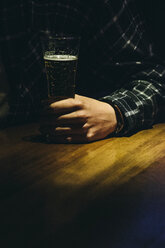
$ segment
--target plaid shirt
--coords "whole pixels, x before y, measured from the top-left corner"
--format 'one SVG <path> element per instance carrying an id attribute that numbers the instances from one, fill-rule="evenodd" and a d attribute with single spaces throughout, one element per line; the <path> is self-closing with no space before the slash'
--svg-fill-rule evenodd
<path id="1" fill-rule="evenodd" d="M 161 114 L 165 105 L 165 66 L 161 59 L 156 55 L 153 49 L 153 45 L 148 39 L 145 26 L 133 0 L 41 0 L 33 0 L 35 1 L 21 0 L 14 1 L 6 0 L 2 0 L 0 6 L 0 40 L 1 54 L 6 70 L 10 84 L 11 98 L 11 112 L 8 120 L 11 123 L 19 121 L 27 121 L 38 117 L 41 101 L 47 94 L 46 83 L 43 71 L 42 53 L 39 38 L 39 31 L 52 31 L 59 34 L 73 34 L 81 36 L 81 43 L 78 67 L 76 92 L 80 94 L 100 99 L 109 103 L 115 103 L 120 109 L 124 117 L 125 126 L 121 134 L 129 134 L 134 131 L 150 127 L 162 116 Z"/>

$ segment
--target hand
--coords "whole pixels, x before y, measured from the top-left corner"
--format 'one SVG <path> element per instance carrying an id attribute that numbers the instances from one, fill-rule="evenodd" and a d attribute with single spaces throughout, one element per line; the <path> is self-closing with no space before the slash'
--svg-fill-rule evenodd
<path id="1" fill-rule="evenodd" d="M 55 142 L 62 143 L 70 142 L 73 143 L 91 142 L 92 141 L 102 139 L 109 135 L 115 130 L 117 123 L 115 112 L 111 105 L 107 103 L 103 102 L 90 98 L 78 95 L 75 95 L 74 99 L 70 98 L 62 100 L 55 102 L 50 105 L 50 110 L 51 114 L 47 115 L 47 118 L 45 122 L 40 128 L 41 133 L 45 135 L 49 135 L 50 139 L 54 140 Z"/>

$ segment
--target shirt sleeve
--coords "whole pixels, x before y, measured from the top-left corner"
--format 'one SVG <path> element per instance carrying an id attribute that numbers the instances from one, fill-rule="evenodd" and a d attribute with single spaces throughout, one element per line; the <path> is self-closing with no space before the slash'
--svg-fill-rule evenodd
<path id="1" fill-rule="evenodd" d="M 121 135 L 131 134 L 133 132 L 143 129 L 149 128 L 158 121 L 162 121 L 164 117 L 165 105 L 165 65 L 163 60 L 158 57 L 153 48 L 151 37 L 147 37 L 147 26 L 145 26 L 135 7 L 134 1 L 125 1 L 124 12 L 125 14 L 129 14 L 129 18 L 128 23 L 135 23 L 134 35 L 128 37 L 124 31 L 123 35 L 125 38 L 125 46 L 122 53 L 118 54 L 118 61 L 115 61 L 115 67 L 121 68 L 121 76 L 124 69 L 128 75 L 123 79 L 124 83 L 121 87 L 110 94 L 103 96 L 100 100 L 118 105 L 123 115 L 125 124 L 123 129 L 120 134 Z M 122 24 L 119 17 L 118 21 L 116 18 L 117 25 L 121 28 Z M 134 51 L 131 56 L 130 50 Z M 143 27 L 138 30 L 139 26 Z M 127 16 L 125 20 L 127 20 Z"/>
<path id="2" fill-rule="evenodd" d="M 123 115 L 124 119 L 124 127 L 120 134 L 121 135 L 131 134 L 132 132 L 137 131 L 141 129 L 150 128 L 156 121 L 160 121 L 164 114 L 165 98 L 165 87 L 158 82 L 151 80 L 146 81 L 144 80 L 138 79 L 131 82 L 127 85 L 125 87 L 121 88 L 110 95 L 104 96 L 100 100 L 110 103 L 112 102 L 117 105 L 120 109 Z"/>

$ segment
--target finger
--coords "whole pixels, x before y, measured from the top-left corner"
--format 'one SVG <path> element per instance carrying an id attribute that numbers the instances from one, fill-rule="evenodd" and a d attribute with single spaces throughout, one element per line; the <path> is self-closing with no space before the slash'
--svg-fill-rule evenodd
<path id="1" fill-rule="evenodd" d="M 73 111 L 75 112 L 70 112 L 72 113 L 62 115 L 56 118 L 55 122 L 57 125 L 70 124 L 85 123 L 87 122 L 87 116 L 84 115 L 82 111 Z"/>
<path id="2" fill-rule="evenodd" d="M 43 125 L 45 126 L 41 126 L 39 130 L 41 133 L 53 135 L 58 135 L 56 136 L 63 135 L 69 135 L 78 134 L 82 135 L 87 133 L 88 129 L 87 128 L 83 126 L 79 126 L 65 127 L 57 127 L 49 125 Z"/>
<path id="3" fill-rule="evenodd" d="M 64 127 L 72 126 L 74 127 L 79 126 L 83 126 L 86 122 L 87 119 L 84 117 L 77 116 L 76 114 L 69 114 L 65 115 L 56 117 L 58 116 L 45 116 L 41 118 L 40 117 L 40 122 L 41 126 L 50 126 L 59 127 L 57 126 Z"/>
<path id="4" fill-rule="evenodd" d="M 71 141 L 70 137 L 66 136 L 54 136 L 47 134 L 46 133 L 45 138 L 46 142 L 49 143 L 54 143 L 59 144 L 59 143 L 63 144 L 67 143 L 71 143 Z"/>
<path id="5" fill-rule="evenodd" d="M 81 135 L 73 135 L 69 136 L 63 135 L 65 136 L 60 136 L 46 135 L 47 142 L 52 143 L 71 143 L 75 144 L 74 143 L 78 144 L 90 142 L 86 137 L 87 136 Z"/>
<path id="6" fill-rule="evenodd" d="M 85 135 L 87 131 L 88 130 L 82 127 L 81 128 L 65 127 L 56 127 L 54 131 L 54 134 L 58 136 L 61 135 L 76 135 L 74 134 L 79 135 L 83 135 L 83 134 Z"/>
<path id="7" fill-rule="evenodd" d="M 82 106 L 80 101 L 73 98 L 70 98 L 66 99 L 54 102 L 55 103 L 50 104 L 50 108 L 55 112 L 53 113 L 64 113 L 73 112 L 73 111 L 81 108 L 81 106 Z"/>

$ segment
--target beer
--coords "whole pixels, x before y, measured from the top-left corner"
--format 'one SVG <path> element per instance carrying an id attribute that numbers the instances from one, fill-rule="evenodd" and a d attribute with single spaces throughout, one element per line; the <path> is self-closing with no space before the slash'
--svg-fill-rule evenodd
<path id="1" fill-rule="evenodd" d="M 50 55 L 45 54 L 44 57 L 48 87 L 48 97 L 55 100 L 62 99 L 70 97 L 74 97 L 75 91 L 75 80 L 77 64 L 77 56 L 59 54 L 61 55 Z"/>

